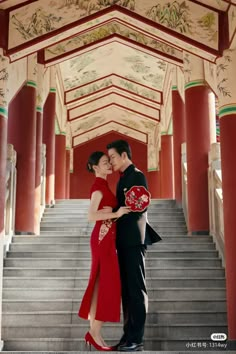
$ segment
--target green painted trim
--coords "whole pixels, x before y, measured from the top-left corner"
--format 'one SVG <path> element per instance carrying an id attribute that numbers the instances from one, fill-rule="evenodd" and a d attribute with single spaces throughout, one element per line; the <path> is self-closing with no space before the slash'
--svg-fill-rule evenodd
<path id="1" fill-rule="evenodd" d="M 228 106 L 222 107 L 219 111 L 219 117 L 222 118 L 224 116 L 232 114 L 236 114 L 236 106 L 234 105 L 230 106 Z"/>
<path id="2" fill-rule="evenodd" d="M 56 93 L 56 88 L 50 88 L 50 92 L 52 92 Z"/>
<path id="3" fill-rule="evenodd" d="M 147 170 L 149 171 L 147 172 L 151 172 L 158 171 L 158 169 L 156 168 L 152 168 Z"/>
<path id="4" fill-rule="evenodd" d="M 172 90 L 178 90 L 177 86 L 175 84 L 173 87 L 172 85 Z"/>
<path id="5" fill-rule="evenodd" d="M 5 116 L 3 117 L 8 118 L 8 112 L 7 108 L 1 107 L 0 105 L 0 115 Z"/>
<path id="6" fill-rule="evenodd" d="M 73 170 L 70 170 L 70 173 L 73 173 Z"/>
<path id="7" fill-rule="evenodd" d="M 198 80 L 190 82 L 186 84 L 185 85 L 185 90 L 192 87 L 203 86 L 205 86 L 205 81 L 203 80 Z"/>
<path id="8" fill-rule="evenodd" d="M 39 106 L 37 106 L 36 109 L 36 111 L 42 113 L 43 112 L 43 108 Z"/>
<path id="9" fill-rule="evenodd" d="M 66 133 L 64 132 L 57 132 L 59 131 L 55 132 L 55 135 L 61 135 L 66 136 Z"/>
<path id="10" fill-rule="evenodd" d="M 66 149 L 67 150 L 69 150 L 70 152 L 71 148 L 67 146 Z"/>
<path id="11" fill-rule="evenodd" d="M 27 81 L 26 86 L 28 86 L 36 88 L 37 87 L 37 83 L 33 81 Z"/>

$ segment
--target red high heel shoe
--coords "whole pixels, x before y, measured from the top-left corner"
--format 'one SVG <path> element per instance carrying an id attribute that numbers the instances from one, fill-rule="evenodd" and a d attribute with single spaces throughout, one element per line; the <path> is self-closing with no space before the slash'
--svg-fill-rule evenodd
<path id="1" fill-rule="evenodd" d="M 94 338 L 93 338 L 89 332 L 87 332 L 84 338 L 87 345 L 89 344 L 91 347 L 91 345 L 96 349 L 100 351 L 112 351 L 112 347 L 105 346 L 101 346 L 95 342 Z"/>

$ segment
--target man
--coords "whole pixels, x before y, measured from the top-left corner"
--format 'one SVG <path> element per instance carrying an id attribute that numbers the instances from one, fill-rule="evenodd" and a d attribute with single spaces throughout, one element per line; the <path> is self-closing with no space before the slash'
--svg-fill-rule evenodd
<path id="1" fill-rule="evenodd" d="M 145 278 L 145 264 L 146 240 L 145 242 L 147 211 L 146 210 L 139 212 L 135 211 L 123 216 L 117 220 L 117 250 L 119 262 L 122 288 L 122 302 L 124 321 L 123 329 L 124 333 L 117 347 L 118 351 L 141 351 L 143 348 L 143 339 L 148 301 Z M 108 153 L 113 170 L 120 172 L 120 179 L 117 186 L 116 196 L 118 201 L 118 208 L 125 205 L 126 193 L 134 186 L 142 186 L 147 188 L 147 183 L 144 174 L 133 165 L 130 147 L 126 140 L 117 140 L 107 145 Z M 157 236 L 157 240 L 149 240 L 148 244 L 159 241 L 159 237 L 152 228 L 152 233 L 151 238 Z"/>

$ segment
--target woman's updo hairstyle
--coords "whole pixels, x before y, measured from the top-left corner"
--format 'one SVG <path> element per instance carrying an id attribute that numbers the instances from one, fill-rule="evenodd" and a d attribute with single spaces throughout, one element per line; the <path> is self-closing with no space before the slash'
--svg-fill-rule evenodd
<path id="1" fill-rule="evenodd" d="M 92 153 L 89 158 L 87 164 L 87 169 L 88 171 L 93 173 L 95 172 L 93 168 L 94 164 L 95 165 L 97 166 L 102 156 L 107 155 L 103 152 L 99 151 L 96 151 Z"/>

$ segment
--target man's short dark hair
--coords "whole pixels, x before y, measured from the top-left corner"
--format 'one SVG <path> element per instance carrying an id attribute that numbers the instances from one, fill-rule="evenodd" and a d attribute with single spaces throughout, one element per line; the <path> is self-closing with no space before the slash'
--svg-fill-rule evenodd
<path id="1" fill-rule="evenodd" d="M 132 154 L 130 146 L 126 140 L 116 140 L 107 145 L 107 149 L 112 149 L 112 148 L 116 150 L 116 152 L 120 155 L 124 152 L 126 152 L 129 159 L 131 160 L 132 158 Z"/>

